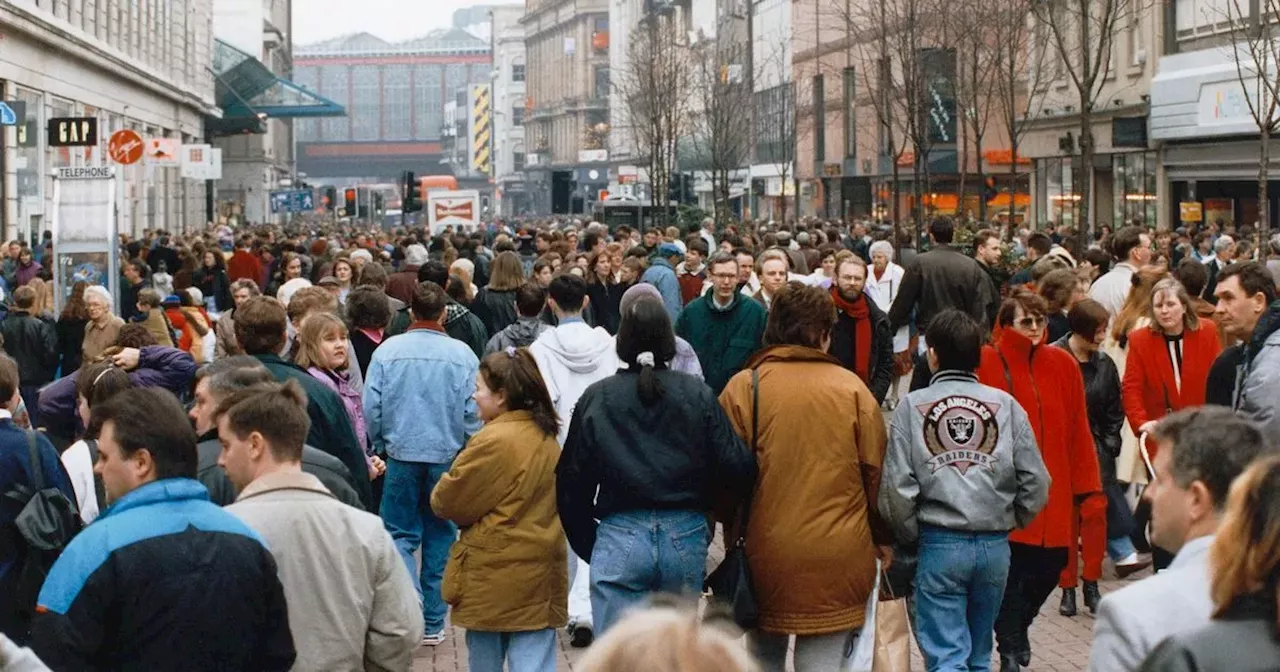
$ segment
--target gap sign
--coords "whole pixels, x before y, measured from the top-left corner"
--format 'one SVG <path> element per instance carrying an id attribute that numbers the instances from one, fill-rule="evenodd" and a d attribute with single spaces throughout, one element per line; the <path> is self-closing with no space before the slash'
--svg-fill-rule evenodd
<path id="1" fill-rule="evenodd" d="M 53 147 L 98 146 L 98 121 L 96 117 L 68 117 L 66 118 L 51 118 L 48 123 L 49 146 Z"/>

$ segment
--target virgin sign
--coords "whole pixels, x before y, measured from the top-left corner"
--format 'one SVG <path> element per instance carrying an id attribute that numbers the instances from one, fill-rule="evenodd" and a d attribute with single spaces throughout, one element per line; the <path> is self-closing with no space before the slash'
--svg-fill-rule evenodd
<path id="1" fill-rule="evenodd" d="M 140 135 L 135 130 L 123 129 L 112 134 L 109 141 L 108 152 L 112 160 L 123 165 L 131 165 L 143 159 L 144 143 Z"/>

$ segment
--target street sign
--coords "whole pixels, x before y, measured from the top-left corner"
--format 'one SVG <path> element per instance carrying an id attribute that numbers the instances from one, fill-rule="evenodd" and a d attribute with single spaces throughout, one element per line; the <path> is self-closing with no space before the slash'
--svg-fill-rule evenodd
<path id="1" fill-rule="evenodd" d="M 180 166 L 181 162 L 180 156 L 181 140 L 173 138 L 149 138 L 146 142 L 145 155 L 147 164 L 158 166 L 166 166 L 173 167 Z"/>
<path id="2" fill-rule="evenodd" d="M 47 127 L 50 147 L 74 147 L 78 146 L 91 147 L 98 145 L 98 119 L 94 117 L 66 117 L 49 119 Z"/>
<path id="3" fill-rule="evenodd" d="M 270 192 L 271 213 L 276 214 L 290 212 L 309 212 L 315 209 L 313 192 L 309 190 L 279 190 Z"/>
<path id="4" fill-rule="evenodd" d="M 25 103 L 20 101 L 2 101 L 0 104 L 0 126 L 8 126 L 21 125 L 25 123 L 26 115 Z"/>
<path id="5" fill-rule="evenodd" d="M 129 129 L 124 129 L 114 132 L 109 140 L 108 151 L 110 158 L 114 161 L 123 165 L 131 165 L 138 162 L 143 156 L 144 145 L 143 140 L 137 132 Z"/>

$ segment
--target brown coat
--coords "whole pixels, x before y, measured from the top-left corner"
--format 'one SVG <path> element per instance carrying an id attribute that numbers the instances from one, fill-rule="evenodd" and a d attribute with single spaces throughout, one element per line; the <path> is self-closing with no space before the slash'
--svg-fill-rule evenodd
<path id="1" fill-rule="evenodd" d="M 555 471 L 561 450 L 555 436 L 543 434 L 526 411 L 513 411 L 493 419 L 473 437 L 431 493 L 431 507 L 438 516 L 452 520 L 464 530 L 453 545 L 443 579 L 442 598 L 453 607 L 451 622 L 463 628 L 498 632 L 520 632 L 562 627 L 567 621 L 567 547 L 556 504 Z"/>
<path id="2" fill-rule="evenodd" d="M 221 314 L 214 327 L 216 341 L 215 352 L 215 359 L 236 355 L 243 354 L 235 335 L 234 324 L 234 311 L 228 311 Z"/>
<path id="3" fill-rule="evenodd" d="M 889 545 L 892 533 L 880 520 L 876 507 L 882 464 L 887 442 L 885 423 L 878 405 L 865 384 L 828 354 L 800 346 L 774 346 L 757 353 L 726 386 L 719 399 L 736 431 L 749 444 L 752 432 L 752 368 L 760 371 L 758 442 L 755 450 L 760 469 L 745 542 L 760 611 L 761 631 L 807 635 L 828 634 L 862 626 L 865 604 L 873 585 L 877 544 Z"/>

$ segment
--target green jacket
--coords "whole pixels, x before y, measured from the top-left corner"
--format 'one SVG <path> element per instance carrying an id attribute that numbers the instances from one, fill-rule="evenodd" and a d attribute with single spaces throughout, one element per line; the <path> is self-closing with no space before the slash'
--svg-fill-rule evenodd
<path id="1" fill-rule="evenodd" d="M 357 439 L 345 407 L 340 397 L 334 392 L 301 368 L 275 355 L 254 355 L 271 373 L 280 382 L 297 380 L 306 394 L 308 402 L 308 413 L 311 423 L 306 443 L 338 458 L 352 474 L 357 493 L 367 510 L 375 511 L 368 475 L 368 467 L 362 445 Z"/>
<path id="2" fill-rule="evenodd" d="M 767 319 L 767 312 L 757 301 L 737 291 L 728 309 L 721 310 L 715 307 L 712 295 L 715 289 L 709 289 L 704 295 L 685 306 L 675 325 L 676 334 L 690 343 L 698 356 L 706 382 L 718 396 L 732 376 L 742 369 L 749 358 L 760 349 Z"/>

